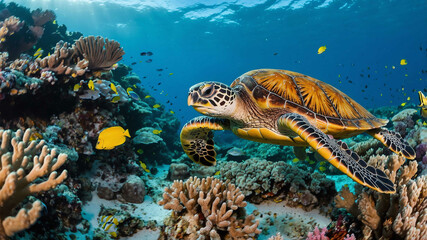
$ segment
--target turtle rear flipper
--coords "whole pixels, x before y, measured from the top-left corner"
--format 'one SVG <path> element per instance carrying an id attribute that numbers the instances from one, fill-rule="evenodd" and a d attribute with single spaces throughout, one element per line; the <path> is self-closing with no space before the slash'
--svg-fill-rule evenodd
<path id="1" fill-rule="evenodd" d="M 400 135 L 400 134 L 393 131 L 391 131 L 385 128 L 377 128 L 379 129 L 374 129 L 367 132 L 369 134 L 381 142 L 392 151 L 395 153 L 408 159 L 415 159 L 416 155 L 415 151 L 414 150 Z"/>
<path id="2" fill-rule="evenodd" d="M 213 130 L 224 130 L 229 129 L 229 122 L 228 120 L 202 116 L 203 117 L 197 117 L 191 120 L 185 124 L 181 131 L 180 138 L 182 147 L 184 151 L 193 162 L 200 164 L 207 166 L 212 166 L 216 164 L 216 153 L 214 147 L 213 134 Z"/>
<path id="3" fill-rule="evenodd" d="M 312 125 L 310 123 L 307 119 L 300 115 L 295 113 L 288 113 L 281 116 L 278 121 L 279 130 L 284 130 L 288 129 L 294 132 L 309 145 L 314 149 L 324 158 L 355 181 L 363 185 L 382 193 L 395 193 L 394 184 L 387 177 L 384 172 L 371 166 L 370 166 L 355 153 L 350 150 L 345 143 L 330 138 L 323 132 Z"/>

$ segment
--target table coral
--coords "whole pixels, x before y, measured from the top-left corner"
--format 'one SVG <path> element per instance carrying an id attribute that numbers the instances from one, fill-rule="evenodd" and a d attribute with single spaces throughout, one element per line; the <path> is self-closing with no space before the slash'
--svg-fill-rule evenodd
<path id="1" fill-rule="evenodd" d="M 388 176 L 397 186 L 397 190 L 395 194 L 384 194 L 365 189 L 356 192 L 356 194 L 351 193 L 348 188 L 343 188 L 340 193 L 336 198 L 335 203 L 338 208 L 344 208 L 360 220 L 364 224 L 363 231 L 364 239 L 394 239 L 398 238 L 407 239 L 425 239 L 427 232 L 427 176 L 419 176 L 415 179 L 412 179 L 415 175 L 417 171 L 417 161 L 411 161 L 406 165 L 401 167 L 405 161 L 405 159 L 396 155 L 392 155 L 388 157 L 384 156 L 376 156 L 370 158 L 368 165 L 374 165 L 382 169 L 387 165 L 385 172 Z"/>
<path id="2" fill-rule="evenodd" d="M 168 220 L 161 239 L 209 239 L 213 240 L 226 239 L 255 239 L 256 235 L 261 232 L 257 228 L 260 221 L 253 222 L 254 215 L 245 216 L 245 212 L 244 208 L 247 204 L 244 200 L 244 196 L 239 189 L 234 185 L 211 177 L 200 179 L 196 177 L 191 177 L 185 182 L 175 180 L 171 188 L 166 188 L 163 197 L 159 204 L 164 206 L 165 209 L 173 210 L 172 214 Z"/>
<path id="3" fill-rule="evenodd" d="M 44 144 L 44 140 L 38 143 L 29 140 L 31 134 L 30 130 L 23 131 L 19 130 L 14 133 L 9 130 L 0 130 L 0 137 L 1 142 L 0 153 L 1 157 L 0 178 L 0 239 L 6 239 L 18 232 L 28 228 L 39 218 L 43 209 L 41 201 L 35 201 L 29 208 L 22 208 L 14 217 L 12 210 L 29 195 L 48 190 L 53 188 L 62 182 L 67 176 L 67 171 L 65 170 L 58 176 L 56 170 L 64 164 L 67 159 L 67 155 L 60 153 L 56 159 L 57 154 L 55 149 L 49 150 Z M 49 178 L 45 181 L 34 183 L 33 182 L 49 173 Z M 33 161 L 29 161 L 32 156 Z M 41 154 L 37 155 L 38 151 Z"/>

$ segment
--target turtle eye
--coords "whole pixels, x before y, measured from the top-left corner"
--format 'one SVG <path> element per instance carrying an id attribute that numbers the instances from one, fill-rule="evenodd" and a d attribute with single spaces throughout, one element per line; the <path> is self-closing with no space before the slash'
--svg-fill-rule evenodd
<path id="1" fill-rule="evenodd" d="M 214 87 L 213 89 L 213 85 L 208 86 L 210 87 L 206 87 L 201 90 L 201 96 L 207 98 L 205 97 L 210 97 L 212 95 Z"/>

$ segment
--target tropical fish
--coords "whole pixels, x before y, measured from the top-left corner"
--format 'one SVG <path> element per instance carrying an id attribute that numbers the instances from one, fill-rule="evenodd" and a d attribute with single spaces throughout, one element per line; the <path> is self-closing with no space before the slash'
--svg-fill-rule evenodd
<path id="1" fill-rule="evenodd" d="M 137 101 L 141 99 L 140 98 L 138 94 L 134 92 L 132 88 L 127 88 L 127 92 L 128 94 L 132 99 Z"/>
<path id="2" fill-rule="evenodd" d="M 403 107 L 406 105 L 406 102 L 404 102 L 399 105 Z"/>
<path id="3" fill-rule="evenodd" d="M 174 111 L 170 110 L 170 113 L 172 114 L 176 113 Z"/>
<path id="4" fill-rule="evenodd" d="M 140 165 L 143 169 L 145 171 L 148 173 L 150 173 L 150 171 L 146 166 L 146 164 L 140 161 L 139 160 Z"/>
<path id="5" fill-rule="evenodd" d="M 121 98 L 119 97 L 121 96 L 114 96 L 111 100 L 111 102 L 115 103 L 119 102 Z"/>
<path id="6" fill-rule="evenodd" d="M 400 64 L 401 65 L 407 65 L 407 60 L 405 59 L 401 59 Z"/>
<path id="7" fill-rule="evenodd" d="M 395 69 L 395 66 L 393 64 L 392 69 Z"/>
<path id="8" fill-rule="evenodd" d="M 215 176 L 220 175 L 220 171 L 216 171 L 218 172 L 215 172 L 214 176 L 215 174 Z"/>
<path id="9" fill-rule="evenodd" d="M 38 49 L 37 49 L 33 56 L 37 58 L 40 58 L 42 56 L 43 52 L 44 51 L 40 48 Z"/>
<path id="10" fill-rule="evenodd" d="M 71 75 L 74 79 L 75 77 L 76 79 L 77 75 L 76 73 L 72 73 Z"/>
<path id="11" fill-rule="evenodd" d="M 137 152 L 138 154 L 142 154 L 144 151 L 142 149 L 138 149 Z"/>
<path id="12" fill-rule="evenodd" d="M 96 145 L 96 149 L 100 150 L 102 149 L 106 150 L 110 150 L 122 144 L 126 141 L 126 137 L 131 137 L 128 130 L 124 130 L 121 126 L 115 126 L 102 130 L 98 137 L 98 140 Z"/>
<path id="13" fill-rule="evenodd" d="M 116 86 L 112 83 L 111 82 L 110 87 L 116 94 L 118 94 Z"/>
<path id="14" fill-rule="evenodd" d="M 16 95 L 18 92 L 18 90 L 14 88 L 12 89 L 11 89 L 9 93 L 11 94 L 9 95 Z"/>
<path id="15" fill-rule="evenodd" d="M 52 20 L 54 21 L 51 23 L 56 24 L 57 24 L 57 21 L 56 20 Z"/>
<path id="16" fill-rule="evenodd" d="M 322 166 L 318 168 L 320 169 L 319 170 L 323 172 L 324 171 L 326 170 L 326 167 Z"/>
<path id="17" fill-rule="evenodd" d="M 169 73 L 169 75 L 173 75 L 175 73 Z"/>
<path id="18" fill-rule="evenodd" d="M 153 108 L 159 108 L 161 106 L 159 104 L 155 104 L 154 106 L 153 104 Z"/>
<path id="19" fill-rule="evenodd" d="M 94 83 L 91 79 L 88 83 L 88 87 L 90 90 L 94 90 Z"/>
<path id="20" fill-rule="evenodd" d="M 73 91 L 76 92 L 81 88 L 81 85 L 79 84 L 75 84 L 73 88 Z"/>
<path id="21" fill-rule="evenodd" d="M 43 137 L 40 133 L 36 132 L 33 132 L 30 136 L 29 141 L 35 141 L 33 140 L 43 139 Z"/>
<path id="22" fill-rule="evenodd" d="M 227 151 L 227 154 L 235 157 L 242 156 L 246 155 L 245 154 L 245 153 L 242 149 L 235 147 L 232 148 Z"/>
<path id="23" fill-rule="evenodd" d="M 300 162 L 299 161 L 299 159 L 297 158 L 295 158 L 291 161 L 294 163 Z"/>
<path id="24" fill-rule="evenodd" d="M 100 220 L 99 223 L 102 229 L 115 238 L 118 236 L 117 233 L 117 227 L 119 223 L 117 219 L 118 218 L 113 217 L 113 215 L 108 215 L 110 216 L 103 215 Z"/>
<path id="25" fill-rule="evenodd" d="M 421 108 L 420 110 L 420 114 L 423 118 L 427 118 L 427 99 L 421 91 L 418 92 L 419 96 L 420 104 L 417 106 Z"/>
<path id="26" fill-rule="evenodd" d="M 4 37 L 0 39 L 0 42 L 5 42 L 6 40 L 6 38 Z"/>
<path id="27" fill-rule="evenodd" d="M 326 48 L 327 50 L 326 45 L 323 46 L 319 47 L 318 52 L 318 54 L 323 54 L 321 53 L 325 52 Z"/>
<path id="28" fill-rule="evenodd" d="M 157 135 L 161 133 L 163 131 L 161 130 L 154 129 L 152 132 L 154 132 L 152 133 Z"/>
<path id="29" fill-rule="evenodd" d="M 144 97 L 146 98 L 144 99 L 150 98 L 152 96 L 148 95 Z"/>
<path id="30" fill-rule="evenodd" d="M 318 164 L 322 166 L 325 165 L 326 162 L 324 161 L 322 161 Z"/>

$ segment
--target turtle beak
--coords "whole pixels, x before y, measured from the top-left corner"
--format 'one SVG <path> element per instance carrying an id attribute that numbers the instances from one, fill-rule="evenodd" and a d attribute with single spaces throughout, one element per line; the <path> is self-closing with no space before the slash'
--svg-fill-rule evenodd
<path id="1" fill-rule="evenodd" d="M 196 92 L 192 91 L 190 93 L 189 91 L 187 102 L 188 106 L 192 106 L 196 103 L 198 98 L 198 94 Z"/>

